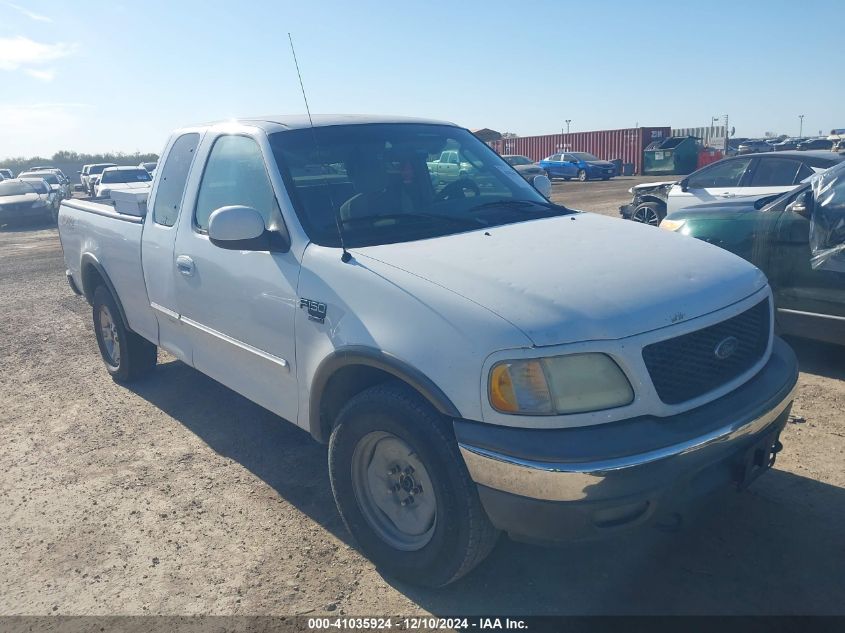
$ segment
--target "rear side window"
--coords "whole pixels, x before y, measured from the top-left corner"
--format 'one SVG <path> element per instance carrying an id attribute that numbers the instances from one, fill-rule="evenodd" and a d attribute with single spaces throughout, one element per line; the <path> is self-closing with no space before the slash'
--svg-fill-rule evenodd
<path id="1" fill-rule="evenodd" d="M 199 133 L 189 133 L 181 136 L 175 141 L 162 168 L 153 210 L 153 220 L 158 224 L 169 227 L 175 224 L 184 192 L 188 174 L 200 137 Z"/>
<path id="2" fill-rule="evenodd" d="M 801 165 L 800 161 L 782 158 L 761 158 L 751 180 L 750 187 L 783 186 L 788 186 L 794 184 L 797 173 Z"/>
<path id="3" fill-rule="evenodd" d="M 195 215 L 195 226 L 202 231 L 207 231 L 209 217 L 213 211 L 224 206 L 241 205 L 252 207 L 262 215 L 266 227 L 270 228 L 279 223 L 280 213 L 272 186 L 267 173 L 263 156 L 257 143 L 247 136 L 221 136 L 214 144 L 208 159 L 199 189 Z"/>

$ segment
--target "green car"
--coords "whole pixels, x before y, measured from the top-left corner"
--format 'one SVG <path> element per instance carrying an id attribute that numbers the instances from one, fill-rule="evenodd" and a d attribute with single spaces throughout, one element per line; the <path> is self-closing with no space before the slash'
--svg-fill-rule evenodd
<path id="1" fill-rule="evenodd" d="M 845 346 L 845 163 L 825 172 L 825 186 L 820 188 L 812 181 L 784 194 L 696 205 L 669 214 L 660 224 L 661 228 L 698 238 L 732 252 L 755 264 L 767 275 L 774 294 L 777 326 L 780 332 Z M 824 264 L 820 266 L 817 253 L 820 240 L 824 243 Z"/>

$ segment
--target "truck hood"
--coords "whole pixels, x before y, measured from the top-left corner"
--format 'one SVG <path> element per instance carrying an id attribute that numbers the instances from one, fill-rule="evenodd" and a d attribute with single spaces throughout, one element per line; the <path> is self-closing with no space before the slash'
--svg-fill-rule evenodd
<path id="1" fill-rule="evenodd" d="M 731 305 L 763 288 L 767 283 L 763 273 L 746 261 L 719 248 L 690 237 L 657 230 L 645 225 L 587 213 L 526 222 L 420 241 L 353 249 L 355 256 L 376 260 L 434 283 L 492 311 L 519 328 L 537 346 L 622 338 L 689 320 Z"/>

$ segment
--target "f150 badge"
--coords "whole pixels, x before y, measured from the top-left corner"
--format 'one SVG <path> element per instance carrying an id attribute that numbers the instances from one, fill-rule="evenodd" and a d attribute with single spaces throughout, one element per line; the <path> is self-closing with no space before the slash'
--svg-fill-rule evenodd
<path id="1" fill-rule="evenodd" d="M 320 323 L 324 323 L 327 311 L 327 307 L 326 304 L 315 300 L 304 298 L 300 298 L 299 308 L 307 310 L 308 315 L 308 319 Z"/>

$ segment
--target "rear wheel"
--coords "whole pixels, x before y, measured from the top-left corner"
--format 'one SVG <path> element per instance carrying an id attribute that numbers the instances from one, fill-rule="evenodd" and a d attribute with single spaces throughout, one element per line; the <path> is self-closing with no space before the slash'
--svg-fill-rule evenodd
<path id="1" fill-rule="evenodd" d="M 666 214 L 665 206 L 657 202 L 645 202 L 636 207 L 631 216 L 631 220 L 653 226 L 658 226 Z"/>
<path id="2" fill-rule="evenodd" d="M 552 172 L 546 171 L 544 172 L 547 178 L 551 181 L 553 180 L 553 177 L 551 173 Z"/>
<path id="3" fill-rule="evenodd" d="M 586 171 L 582 169 L 579 169 L 577 176 L 578 180 L 582 182 L 586 182 L 588 179 Z"/>
<path id="4" fill-rule="evenodd" d="M 329 470 L 334 497 L 342 518 L 364 553 L 386 573 L 415 584 L 441 586 L 450 583 L 468 572 L 484 559 L 494 546 L 498 533 L 490 523 L 481 505 L 476 488 L 465 467 L 449 423 L 418 394 L 401 382 L 389 382 L 368 389 L 354 397 L 342 410 L 329 442 Z"/>
<path id="5" fill-rule="evenodd" d="M 114 380 L 120 382 L 129 382 L 147 374 L 155 367 L 157 358 L 157 349 L 155 345 L 126 328 L 123 323 L 115 299 L 103 284 L 95 289 L 92 305 L 93 324 L 98 345 L 101 355 L 108 371 Z"/>

